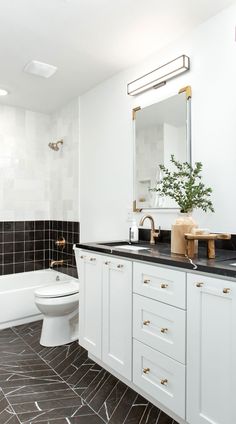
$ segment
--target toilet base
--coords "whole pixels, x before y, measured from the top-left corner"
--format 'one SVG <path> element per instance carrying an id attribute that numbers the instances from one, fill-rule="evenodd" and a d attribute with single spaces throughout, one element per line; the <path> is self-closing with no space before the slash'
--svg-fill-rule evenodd
<path id="1" fill-rule="evenodd" d="M 79 339 L 78 338 L 78 313 L 77 311 L 72 314 L 66 317 L 66 316 L 59 317 L 55 316 L 45 316 L 43 322 L 40 341 L 40 345 L 47 347 L 53 347 L 67 344 Z"/>

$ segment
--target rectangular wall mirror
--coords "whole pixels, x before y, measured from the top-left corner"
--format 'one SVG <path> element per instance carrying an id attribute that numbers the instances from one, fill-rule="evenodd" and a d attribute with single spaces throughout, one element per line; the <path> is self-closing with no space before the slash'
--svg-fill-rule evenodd
<path id="1" fill-rule="evenodd" d="M 169 209 L 178 208 L 174 201 L 170 199 L 161 197 L 155 192 L 149 190 L 155 188 L 157 183 L 162 177 L 159 167 L 160 163 L 172 170 L 173 166 L 170 161 L 171 155 L 174 155 L 177 160 L 183 162 L 187 161 L 191 163 L 191 87 L 185 87 L 179 91 L 179 93 L 162 101 L 143 108 L 137 108 L 133 110 L 134 124 L 134 210 L 151 209 Z"/>

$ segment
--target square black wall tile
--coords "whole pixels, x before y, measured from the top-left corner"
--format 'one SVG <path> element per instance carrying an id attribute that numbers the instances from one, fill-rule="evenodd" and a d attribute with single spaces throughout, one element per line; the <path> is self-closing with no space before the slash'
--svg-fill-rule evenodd
<path id="1" fill-rule="evenodd" d="M 25 221 L 25 231 L 31 231 L 29 230 L 33 231 L 35 228 L 35 222 L 33 221 Z"/>
<path id="2" fill-rule="evenodd" d="M 11 221 L 6 221 L 8 222 L 4 222 L 3 225 L 3 231 L 6 232 L 10 232 L 14 231 L 15 227 L 15 222 Z"/>
<path id="3" fill-rule="evenodd" d="M 12 232 L 4 232 L 3 235 L 3 242 L 5 243 L 9 242 L 13 242 L 14 238 L 14 233 Z"/>
<path id="4" fill-rule="evenodd" d="M 24 271 L 24 262 L 22 263 L 15 263 L 15 273 L 25 272 Z"/>
<path id="5" fill-rule="evenodd" d="M 24 231 L 24 221 L 17 221 L 19 222 L 15 222 L 15 231 Z"/>

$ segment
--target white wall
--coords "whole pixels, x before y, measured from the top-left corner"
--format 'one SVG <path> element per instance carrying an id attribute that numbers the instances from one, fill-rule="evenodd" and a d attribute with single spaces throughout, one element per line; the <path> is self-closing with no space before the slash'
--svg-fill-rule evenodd
<path id="1" fill-rule="evenodd" d="M 63 138 L 63 146 L 57 151 L 49 150 L 48 154 L 50 159 L 49 160 L 50 170 L 49 174 L 50 178 L 50 218 L 54 220 L 79 221 L 79 215 L 78 211 L 79 203 L 79 177 L 78 173 L 79 157 L 79 100 L 75 99 L 58 111 L 53 114 L 51 118 L 51 123 L 52 127 L 51 131 L 52 135 L 52 141 L 57 141 Z"/>
<path id="2" fill-rule="evenodd" d="M 4 106 L 0 106 L 0 147 L 1 151 L 0 156 L 0 220 L 25 220 L 48 219 L 49 213 L 49 185 L 48 162 L 48 149 L 47 144 L 50 139 L 50 117 L 47 115 L 26 110 L 19 108 Z"/>
<path id="3" fill-rule="evenodd" d="M 212 230 L 236 232 L 236 198 L 234 194 L 236 183 L 235 161 L 236 155 L 236 125 L 235 112 L 236 86 L 235 82 L 236 68 L 235 20 L 236 8 L 235 3 L 231 8 L 225 10 L 197 28 L 193 33 L 186 35 L 183 39 L 154 55 L 138 66 L 116 75 L 82 96 L 80 100 L 80 127 L 81 141 L 80 164 L 80 204 L 82 241 L 103 240 L 127 237 L 127 214 L 132 204 L 133 179 L 132 174 L 133 153 L 132 149 L 133 131 L 131 112 L 133 107 L 151 104 L 177 93 L 180 87 L 191 85 L 193 90 L 192 113 L 193 159 L 203 162 L 205 183 L 212 186 L 215 214 L 206 214 L 199 212 L 195 214 L 200 226 L 208 227 Z M 134 98 L 127 96 L 126 91 L 127 83 L 173 58 L 186 53 L 191 58 L 191 71 L 171 81 L 163 88 L 146 93 Z M 155 216 L 156 224 L 169 229 L 177 213 L 164 211 L 151 213 Z"/>

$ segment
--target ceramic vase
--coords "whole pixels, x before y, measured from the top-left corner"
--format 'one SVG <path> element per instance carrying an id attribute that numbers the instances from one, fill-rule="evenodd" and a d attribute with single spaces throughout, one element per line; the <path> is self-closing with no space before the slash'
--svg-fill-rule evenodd
<path id="1" fill-rule="evenodd" d="M 186 241 L 184 235 L 186 233 L 192 233 L 197 228 L 197 224 L 192 217 L 191 213 L 180 213 L 174 224 L 172 225 L 171 238 L 171 253 L 179 254 L 181 255 L 185 255 L 186 253 Z"/>

